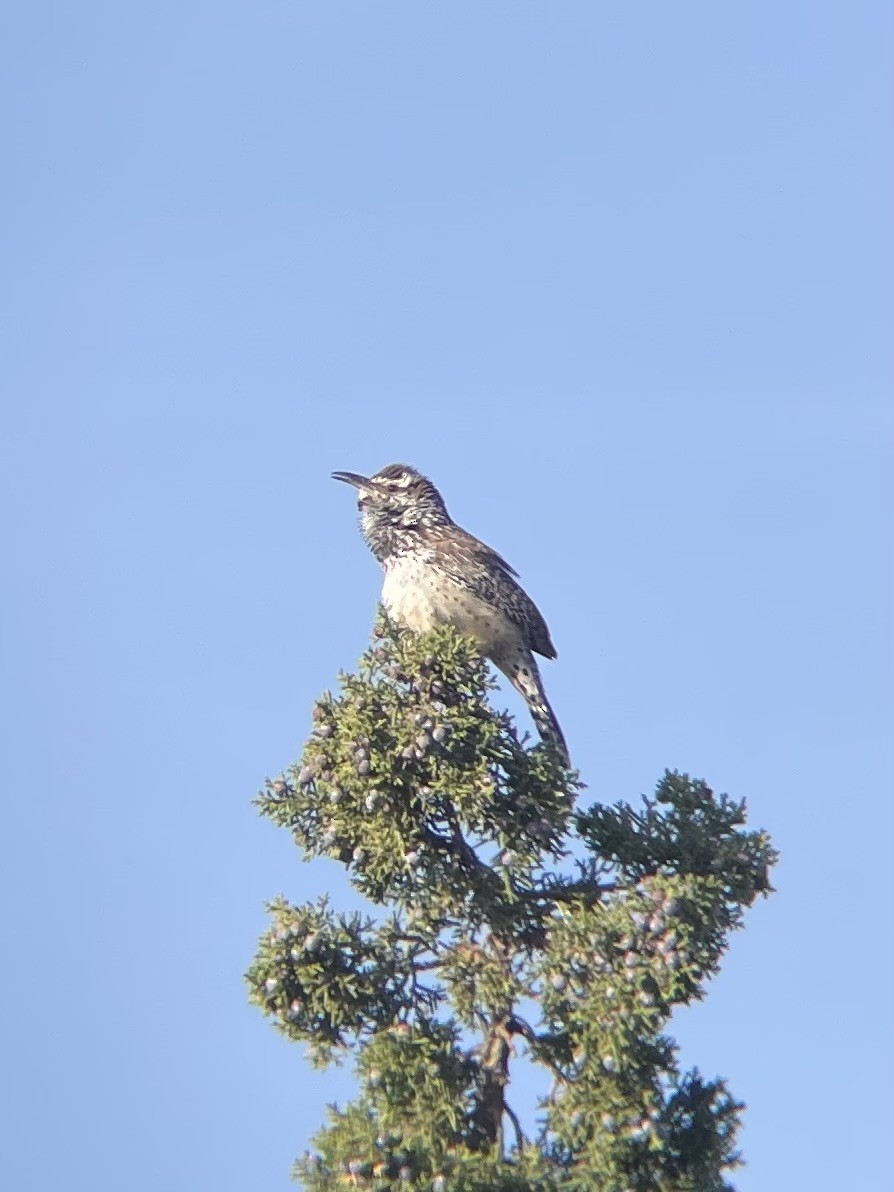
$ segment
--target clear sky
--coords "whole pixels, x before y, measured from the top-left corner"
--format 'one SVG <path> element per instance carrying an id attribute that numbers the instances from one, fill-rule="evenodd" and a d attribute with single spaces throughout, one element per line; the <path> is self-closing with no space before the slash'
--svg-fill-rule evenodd
<path id="1" fill-rule="evenodd" d="M 676 1022 L 685 1062 L 726 1077 L 748 1105 L 741 1192 L 890 1187 L 892 1096 L 892 474 L 894 366 L 894 11 L 887 2 L 609 5 L 597 2 L 40 2 L 5 5 L 2 21 L 2 396 L 4 751 L 3 1145 L 0 1183 L 24 1192 L 287 1189 L 289 1165 L 350 1075 L 315 1076 L 246 1002 L 242 981 L 270 896 L 352 898 L 335 866 L 303 866 L 286 834 L 259 820 L 249 802 L 261 781 L 298 756 L 313 700 L 365 647 L 380 577 L 356 530 L 352 496 L 328 474 L 410 461 L 436 479 L 455 518 L 507 556 L 546 615 L 560 654 L 545 682 L 594 800 L 648 792 L 667 765 L 742 797 L 782 851 L 775 897 L 752 911 L 707 999 Z M 511 1091 L 528 1113 L 535 1093 L 525 1077 Z"/>

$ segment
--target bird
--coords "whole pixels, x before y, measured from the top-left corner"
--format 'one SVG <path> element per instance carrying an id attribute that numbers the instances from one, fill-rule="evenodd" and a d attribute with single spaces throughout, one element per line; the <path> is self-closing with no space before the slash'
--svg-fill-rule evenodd
<path id="1" fill-rule="evenodd" d="M 526 701 L 541 738 L 552 745 L 566 768 L 571 762 L 563 733 L 545 693 L 535 654 L 551 659 L 558 657 L 543 616 L 518 581 L 518 574 L 497 552 L 455 523 L 448 513 L 443 497 L 432 481 L 408 464 L 390 464 L 369 477 L 349 471 L 333 471 L 332 477 L 357 489 L 362 534 L 373 554 L 385 570 L 381 602 L 396 622 L 419 633 L 447 623 L 474 641 L 481 654 L 500 669 Z"/>

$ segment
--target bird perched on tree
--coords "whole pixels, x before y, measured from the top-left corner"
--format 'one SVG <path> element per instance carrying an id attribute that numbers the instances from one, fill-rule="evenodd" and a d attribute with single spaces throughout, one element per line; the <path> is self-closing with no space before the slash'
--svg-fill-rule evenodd
<path id="1" fill-rule="evenodd" d="M 419 633 L 447 623 L 476 642 L 481 652 L 502 671 L 527 702 L 541 737 L 553 743 L 566 765 L 570 763 L 566 742 L 554 713 L 546 697 L 534 652 L 552 660 L 556 655 L 545 620 L 517 580 L 517 574 L 499 554 L 457 525 L 449 516 L 443 499 L 433 483 L 410 466 L 393 463 L 371 477 L 340 471 L 331 475 L 357 488 L 362 532 L 369 546 L 385 570 L 381 601 L 396 621 Z"/>

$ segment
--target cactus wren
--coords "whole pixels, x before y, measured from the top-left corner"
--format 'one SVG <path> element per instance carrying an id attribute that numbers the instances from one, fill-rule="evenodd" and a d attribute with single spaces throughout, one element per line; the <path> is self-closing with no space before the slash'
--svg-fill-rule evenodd
<path id="1" fill-rule="evenodd" d="M 502 671 L 527 702 L 541 737 L 553 743 L 567 766 L 570 760 L 564 736 L 546 697 L 534 653 L 553 659 L 556 655 L 544 618 L 516 580 L 517 574 L 501 556 L 453 522 L 435 485 L 410 466 L 391 464 L 369 478 L 350 472 L 333 472 L 333 477 L 357 488 L 362 534 L 385 571 L 381 601 L 395 620 L 420 633 L 438 624 L 449 624 L 476 642 L 481 652 Z"/>

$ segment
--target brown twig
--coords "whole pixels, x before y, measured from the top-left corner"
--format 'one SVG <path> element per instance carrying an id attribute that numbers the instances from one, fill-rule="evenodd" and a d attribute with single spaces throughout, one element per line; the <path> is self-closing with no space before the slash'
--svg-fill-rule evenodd
<path id="1" fill-rule="evenodd" d="M 508 1103 L 504 1101 L 504 1111 L 509 1118 L 513 1125 L 516 1137 L 516 1142 L 519 1153 L 523 1152 L 526 1144 L 527 1140 L 521 1128 L 519 1120 L 516 1114 Z"/>
<path id="2" fill-rule="evenodd" d="M 513 1014 L 506 1024 L 508 1031 L 512 1034 L 519 1034 L 528 1042 L 535 1054 L 537 1059 L 544 1063 L 553 1073 L 556 1078 L 564 1084 L 569 1083 L 568 1078 L 556 1064 L 546 1055 L 541 1052 L 538 1037 L 533 1028 L 523 1019 Z"/>

